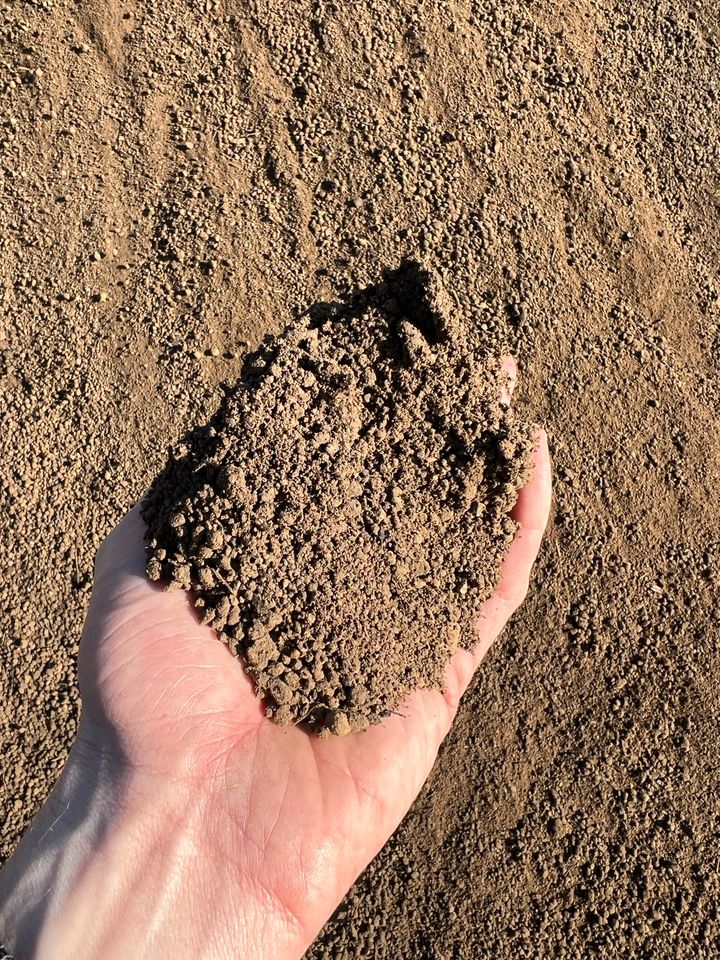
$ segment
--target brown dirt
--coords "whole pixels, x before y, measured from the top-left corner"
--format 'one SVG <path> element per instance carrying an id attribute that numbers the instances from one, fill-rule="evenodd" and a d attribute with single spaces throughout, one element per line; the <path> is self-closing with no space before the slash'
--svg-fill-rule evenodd
<path id="1" fill-rule="evenodd" d="M 220 407 L 207 425 L 192 429 L 175 448 L 142 504 L 148 531 L 148 576 L 171 589 L 193 590 L 201 622 L 212 627 L 236 655 L 242 655 L 269 717 L 281 724 L 306 722 L 319 735 L 358 732 L 390 715 L 413 689 L 443 686 L 446 663 L 459 645 L 473 649 L 481 606 L 498 585 L 500 563 L 517 529 L 508 514 L 528 473 L 531 434 L 502 400 L 504 370 L 485 351 L 472 318 L 461 322 L 434 277 L 409 262 L 346 303 L 305 314 L 247 359 L 243 379 L 228 387 Z"/>
<path id="2" fill-rule="evenodd" d="M 7 856 L 62 765 L 78 719 L 74 655 L 88 596 L 94 547 L 161 467 L 181 424 L 205 420 L 218 403 L 218 382 L 239 376 L 243 351 L 286 323 L 292 305 L 309 305 L 366 285 L 405 256 L 419 258 L 442 277 L 456 310 L 479 306 L 478 328 L 494 343 L 507 339 L 519 361 L 521 401 L 550 429 L 557 476 L 555 512 L 528 602 L 479 672 L 431 779 L 399 831 L 357 884 L 307 957 L 460 960 L 582 956 L 696 958 L 720 953 L 718 850 L 718 580 L 720 576 L 718 321 L 720 28 L 714 3 L 622 0 L 331 3 L 179 2 L 35 0 L 0 10 L 0 252 L 1 477 L 2 657 L 0 791 L 1 855 Z"/>

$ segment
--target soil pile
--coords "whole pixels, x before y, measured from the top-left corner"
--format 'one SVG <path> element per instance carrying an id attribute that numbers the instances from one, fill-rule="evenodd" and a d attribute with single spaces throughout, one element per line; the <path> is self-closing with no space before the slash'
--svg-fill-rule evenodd
<path id="1" fill-rule="evenodd" d="M 245 378 L 229 389 L 210 425 L 192 430 L 177 447 L 142 505 L 148 528 L 148 576 L 167 580 L 168 589 L 193 589 L 201 616 L 247 663 L 270 717 L 280 724 L 305 722 L 319 734 L 357 732 L 389 715 L 412 689 L 443 684 L 444 666 L 459 643 L 472 648 L 480 606 L 496 586 L 500 561 L 516 527 L 507 515 L 526 473 L 531 433 L 501 400 L 502 369 L 488 357 L 474 326 L 454 319 L 436 279 L 409 263 L 347 304 L 307 313 L 248 360 Z"/>

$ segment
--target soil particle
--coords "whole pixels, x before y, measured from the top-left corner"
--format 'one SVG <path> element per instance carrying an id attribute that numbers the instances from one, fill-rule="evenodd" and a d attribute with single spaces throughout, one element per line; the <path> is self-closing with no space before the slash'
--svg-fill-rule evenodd
<path id="1" fill-rule="evenodd" d="M 500 399 L 504 372 L 477 337 L 474 323 L 462 323 L 443 311 L 444 296 L 436 277 L 408 262 L 341 306 L 306 313 L 247 360 L 242 381 L 227 389 L 220 407 L 208 425 L 191 430 L 176 448 L 143 503 L 148 545 L 147 575 L 154 580 L 165 578 L 167 589 L 192 589 L 198 599 L 201 622 L 211 625 L 236 653 L 244 656 L 269 716 L 282 723 L 306 721 L 312 731 L 340 735 L 365 728 L 393 712 L 412 689 L 442 685 L 446 662 L 459 643 L 471 648 L 481 604 L 496 586 L 500 561 L 516 528 L 507 515 L 527 471 L 531 432 Z"/>

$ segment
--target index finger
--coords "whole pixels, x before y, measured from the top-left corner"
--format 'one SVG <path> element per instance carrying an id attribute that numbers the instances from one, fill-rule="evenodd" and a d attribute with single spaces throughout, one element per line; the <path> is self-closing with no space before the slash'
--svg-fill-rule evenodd
<path id="1" fill-rule="evenodd" d="M 528 589 L 531 570 L 536 559 L 549 516 L 552 492 L 551 465 L 547 436 L 544 430 L 538 429 L 534 435 L 533 470 L 530 480 L 519 492 L 518 499 L 510 515 L 518 525 L 518 529 L 502 563 L 500 582 L 496 591 L 483 605 L 477 623 L 478 642 L 473 651 L 459 649 L 451 658 L 446 695 L 453 701 L 458 700 L 469 683 L 472 675 L 490 647 L 524 599 Z"/>

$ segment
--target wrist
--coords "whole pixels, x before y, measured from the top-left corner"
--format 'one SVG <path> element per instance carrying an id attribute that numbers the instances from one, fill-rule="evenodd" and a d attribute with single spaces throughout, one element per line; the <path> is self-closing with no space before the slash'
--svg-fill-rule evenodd
<path id="1" fill-rule="evenodd" d="M 18 960 L 39 956 L 39 941 L 44 930 L 53 924 L 64 908 L 65 901 L 80 881 L 87 866 L 92 860 L 114 816 L 123 780 L 122 764 L 108 752 L 97 752 L 82 730 L 73 746 L 58 781 L 26 832 L 13 856 L 0 873 L 0 933 L 7 947 L 13 949 Z"/>
<path id="2" fill-rule="evenodd" d="M 18 960 L 55 960 L 58 956 L 84 960 L 113 960 L 136 954 L 151 957 L 192 955 L 201 959 L 241 956 L 299 958 L 311 941 L 253 879 L 238 824 L 232 844 L 222 819 L 216 785 L 202 786 L 129 768 L 112 745 L 102 744 L 83 727 L 56 786 L 0 878 L 0 932 Z"/>

